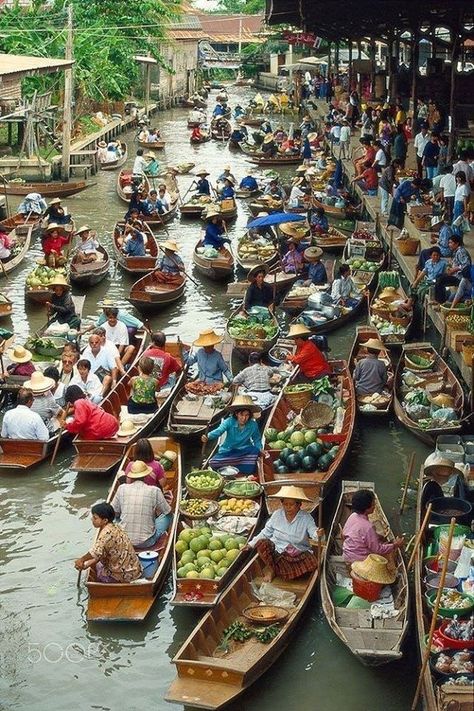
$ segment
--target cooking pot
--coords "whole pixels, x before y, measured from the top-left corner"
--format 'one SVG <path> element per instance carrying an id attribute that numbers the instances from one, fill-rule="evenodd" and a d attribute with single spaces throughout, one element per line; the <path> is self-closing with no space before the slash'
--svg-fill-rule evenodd
<path id="1" fill-rule="evenodd" d="M 441 497 L 431 499 L 432 506 L 430 519 L 430 523 L 439 524 L 446 524 L 450 522 L 451 518 L 455 518 L 457 523 L 469 526 L 473 517 L 472 505 L 463 499 L 455 497 Z"/>

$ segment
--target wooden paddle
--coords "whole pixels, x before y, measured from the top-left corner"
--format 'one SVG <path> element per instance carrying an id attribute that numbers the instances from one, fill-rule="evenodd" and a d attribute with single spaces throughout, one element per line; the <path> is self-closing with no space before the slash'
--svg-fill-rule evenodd
<path id="1" fill-rule="evenodd" d="M 174 258 L 169 255 L 167 255 L 171 260 L 187 278 L 191 280 L 197 287 L 200 284 L 183 269 L 180 268 L 178 263 Z M 160 243 L 159 248 L 163 251 L 165 251 L 165 249 Z"/>
<path id="2" fill-rule="evenodd" d="M 413 451 L 411 454 L 408 466 L 402 497 L 399 511 L 399 515 L 402 515 L 404 510 L 405 504 L 409 483 L 411 479 L 413 472 L 415 461 L 416 453 Z"/>
<path id="3" fill-rule="evenodd" d="M 194 179 L 192 182 L 185 193 L 183 197 L 182 198 L 180 194 L 179 197 L 180 202 L 181 200 L 181 204 L 184 204 L 184 200 L 185 198 L 192 188 L 192 187 L 196 185 L 196 181 Z"/>
<path id="4" fill-rule="evenodd" d="M 432 504 L 430 503 L 427 508 L 425 514 L 424 518 L 416 537 L 412 553 L 409 561 L 407 567 L 407 571 L 410 571 L 413 565 L 415 559 L 416 553 L 421 542 L 422 537 L 430 516 L 431 512 Z"/>
<path id="5" fill-rule="evenodd" d="M 59 447 L 61 440 L 62 434 L 64 430 L 66 422 L 66 418 L 68 414 L 69 410 L 69 404 L 65 410 L 63 420 L 61 426 L 57 435 L 57 440 L 53 452 L 50 462 L 51 467 L 54 464 Z"/>
<path id="6" fill-rule="evenodd" d="M 432 612 L 432 616 L 430 628 L 423 657 L 422 666 L 420 672 L 413 702 L 411 707 L 411 711 L 416 711 L 421 690 L 423 678 L 430 656 L 433 637 L 438 620 L 437 619 L 440 602 L 443 592 L 444 584 L 448 568 L 449 558 L 449 554 L 454 533 L 454 529 L 456 524 L 456 519 L 453 517 L 450 522 L 447 545 L 443 557 L 443 562 L 440 580 L 435 601 Z"/>

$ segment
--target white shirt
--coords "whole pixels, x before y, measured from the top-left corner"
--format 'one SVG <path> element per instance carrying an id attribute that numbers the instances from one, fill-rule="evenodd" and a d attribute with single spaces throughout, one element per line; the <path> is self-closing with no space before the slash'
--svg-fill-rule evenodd
<path id="1" fill-rule="evenodd" d="M 122 322 L 118 320 L 116 324 L 113 328 L 107 321 L 102 325 L 106 332 L 106 339 L 116 345 L 129 345 L 129 336 L 127 326 Z"/>
<path id="2" fill-rule="evenodd" d="M 58 404 L 62 407 L 64 406 L 64 400 L 65 390 L 66 388 L 64 383 L 60 382 L 59 381 L 56 389 L 53 394 L 54 399 L 56 400 Z"/>
<path id="3" fill-rule="evenodd" d="M 94 373 L 100 368 L 104 368 L 105 370 L 110 371 L 116 367 L 115 359 L 112 355 L 110 350 L 101 346 L 96 356 L 92 352 L 92 351 L 89 345 L 83 352 L 81 356 L 84 359 L 88 360 L 91 364 L 91 372 Z"/>
<path id="4" fill-rule="evenodd" d="M 79 374 L 75 375 L 71 380 L 70 385 L 77 385 L 93 400 L 98 397 L 100 398 L 102 391 L 102 384 L 98 376 L 93 373 L 89 371 L 86 381 L 84 382 Z"/>
<path id="5" fill-rule="evenodd" d="M 282 553 L 290 544 L 300 551 L 310 551 L 311 549 L 308 539 L 315 539 L 317 532 L 315 521 L 310 514 L 300 509 L 294 518 L 290 523 L 287 519 L 284 510 L 279 508 L 271 515 L 262 531 L 248 543 L 253 548 L 258 541 L 265 538 L 271 540 L 274 544 L 277 552 Z"/>
<path id="6" fill-rule="evenodd" d="M 4 438 L 27 440 L 34 440 L 47 441 L 50 435 L 46 426 L 41 417 L 38 413 L 34 412 L 26 405 L 18 405 L 17 407 L 6 412 L 3 421 L 1 435 Z"/>
<path id="7" fill-rule="evenodd" d="M 424 136 L 420 131 L 415 137 L 414 142 L 414 146 L 418 157 L 422 158 L 424 149 L 427 144 L 431 140 L 427 132 Z"/>
<path id="8" fill-rule="evenodd" d="M 454 176 L 461 171 L 465 173 L 467 182 L 473 181 L 474 173 L 473 169 L 470 164 L 465 161 L 460 160 L 454 164 L 452 172 Z"/>
<path id="9" fill-rule="evenodd" d="M 345 299 L 358 296 L 359 295 L 356 288 L 352 276 L 345 279 L 341 277 L 334 280 L 332 285 L 331 296 L 333 301 L 337 303 L 341 299 Z"/>
<path id="10" fill-rule="evenodd" d="M 455 192 L 455 202 L 459 201 L 464 203 L 464 199 L 469 197 L 470 193 L 470 186 L 466 183 L 467 184 L 462 184 L 457 186 Z"/>
<path id="11" fill-rule="evenodd" d="M 384 167 L 386 167 L 387 163 L 387 160 L 386 155 L 383 150 L 379 148 L 376 153 L 375 160 L 379 166 Z"/>
<path id="12" fill-rule="evenodd" d="M 341 126 L 337 124 L 331 128 L 330 134 L 333 135 L 335 139 L 339 139 L 340 137 L 341 130 Z"/>
<path id="13" fill-rule="evenodd" d="M 99 242 L 91 237 L 84 241 L 79 244 L 79 251 L 86 254 L 90 254 L 95 252 L 99 246 Z"/>
<path id="14" fill-rule="evenodd" d="M 454 197 L 456 189 L 456 182 L 454 174 L 447 174 L 442 176 L 439 185 L 440 188 L 443 189 L 443 195 L 446 199 L 446 197 Z"/>
<path id="15" fill-rule="evenodd" d="M 148 163 L 147 162 L 143 157 L 144 156 L 137 156 L 134 161 L 133 167 L 132 171 L 133 175 L 142 175 L 147 167 Z"/>
<path id="16" fill-rule="evenodd" d="M 305 192 L 300 189 L 297 185 L 296 185 L 292 187 L 289 199 L 291 207 L 298 207 L 299 203 L 299 199 L 305 196 Z"/>
<path id="17" fill-rule="evenodd" d="M 351 130 L 349 126 L 347 125 L 342 125 L 340 131 L 340 140 L 341 142 L 345 142 L 349 141 L 351 134 Z"/>

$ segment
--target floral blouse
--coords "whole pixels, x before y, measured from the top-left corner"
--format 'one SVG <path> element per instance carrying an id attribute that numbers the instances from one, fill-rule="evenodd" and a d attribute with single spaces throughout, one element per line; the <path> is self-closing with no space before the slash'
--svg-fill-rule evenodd
<path id="1" fill-rule="evenodd" d="M 117 525 L 109 522 L 100 532 L 90 551 L 94 558 L 98 559 L 102 564 L 104 568 L 104 575 L 114 578 L 118 583 L 130 582 L 141 577 L 142 573 L 142 569 L 139 560 L 130 540 L 125 531 Z"/>

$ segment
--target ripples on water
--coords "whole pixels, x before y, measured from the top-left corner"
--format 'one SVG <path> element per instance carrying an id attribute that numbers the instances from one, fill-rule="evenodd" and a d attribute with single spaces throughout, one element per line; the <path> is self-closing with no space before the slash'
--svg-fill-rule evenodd
<path id="1" fill-rule="evenodd" d="M 111 480 L 95 475 L 77 477 L 69 468 L 71 450 L 61 453 L 54 468 L 45 465 L 26 475 L 1 475 L 0 481 L 0 710 L 62 711 L 72 708 L 107 711 L 173 708 L 162 700 L 175 672 L 170 660 L 200 617 L 194 610 L 170 607 L 171 583 L 167 581 L 145 625 L 87 625 L 85 618 L 87 595 L 84 587 L 78 588 L 73 560 L 84 553 L 94 534 L 89 517 L 90 506 L 105 495 Z M 263 711 L 298 708 L 302 711 L 335 711 L 343 706 L 353 711 L 404 711 L 409 708 L 417 666 L 412 654 L 398 664 L 377 670 L 363 668 L 326 627 L 317 594 L 313 599 L 285 654 L 259 682 L 231 710 Z M 360 420 L 344 476 L 375 482 L 388 514 L 395 506 L 407 461 L 414 448 L 420 460 L 428 451 L 393 420 L 378 422 Z M 207 327 L 222 329 L 230 309 L 224 286 L 196 276 L 199 287 L 188 281 L 184 300 L 151 319 L 152 325 L 188 342 Z M 208 168 L 214 182 L 228 161 L 238 181 L 250 167 L 242 153 L 230 153 L 225 146 L 212 141 L 197 148 L 189 145 L 185 110 L 176 109 L 155 117 L 168 146 L 159 156 L 163 162 L 174 163 L 191 160 Z M 93 178 L 98 184 L 83 193 L 65 200 L 78 226 L 89 223 L 109 248 L 114 224 L 126 211 L 115 191 L 116 173 L 104 172 Z M 46 321 L 44 309 L 29 304 L 25 315 L 23 284 L 41 250 L 37 241 L 21 266 L 1 286 L 14 303 L 13 322 L 20 341 Z M 98 315 L 97 301 L 105 296 L 125 300 L 133 280 L 112 267 L 109 278 L 88 292 L 83 314 Z M 191 255 L 201 227 L 198 221 L 177 219 L 168 227 L 170 236 L 181 244 L 184 259 L 190 270 Z M 347 357 L 354 334 L 354 324 L 330 336 L 333 357 Z M 243 231 L 250 213 L 244 202 L 239 202 L 239 216 L 228 228 L 231 239 Z M 194 176 L 177 176 L 182 196 L 186 192 Z M 186 451 L 185 467 L 198 460 L 200 452 Z M 124 136 L 134 155 L 134 132 Z M 244 89 L 235 91 L 246 102 Z M 265 174 L 256 167 L 255 175 Z"/>

